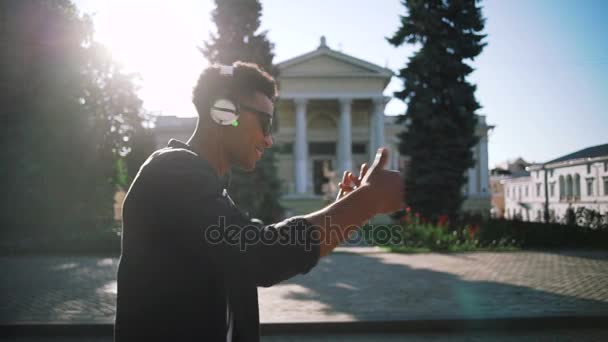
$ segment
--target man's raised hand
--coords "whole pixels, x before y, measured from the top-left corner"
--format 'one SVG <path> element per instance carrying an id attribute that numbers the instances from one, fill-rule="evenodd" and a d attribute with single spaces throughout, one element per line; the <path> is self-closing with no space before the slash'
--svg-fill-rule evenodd
<path id="1" fill-rule="evenodd" d="M 360 175 L 356 176 L 349 172 L 344 174 L 340 187 L 340 192 L 336 201 L 322 209 L 304 216 L 312 225 L 319 227 L 321 245 L 320 250 L 321 257 L 327 255 L 348 236 L 348 234 L 364 224 L 377 214 L 394 212 L 404 208 L 404 190 L 400 172 L 385 170 L 388 159 L 388 149 L 380 148 L 372 166 L 362 165 Z M 337 227 L 339 230 L 338 239 L 327 238 L 335 235 L 331 232 Z"/>
<path id="2" fill-rule="evenodd" d="M 404 197 L 404 188 L 402 178 L 398 171 L 386 170 L 385 167 L 389 158 L 389 154 L 387 148 L 380 148 L 372 165 L 362 178 L 358 187 L 368 187 L 370 205 L 373 205 L 377 213 L 391 213 L 405 208 Z"/>

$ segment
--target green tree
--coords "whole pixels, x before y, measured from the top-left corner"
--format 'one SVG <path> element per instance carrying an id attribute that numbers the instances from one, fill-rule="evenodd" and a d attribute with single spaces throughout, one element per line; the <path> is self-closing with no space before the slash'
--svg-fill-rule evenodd
<path id="1" fill-rule="evenodd" d="M 258 0 L 216 0 L 216 8 L 211 15 L 217 27 L 217 33 L 212 35 L 201 51 L 210 63 L 231 64 L 236 61 L 251 62 L 257 64 L 276 78 L 279 70 L 273 65 L 273 51 L 274 45 L 268 40 L 266 31 L 259 32 L 262 7 Z M 258 163 L 254 172 L 248 173 L 235 169 L 232 174 L 230 192 L 236 203 L 255 217 L 267 222 L 274 221 L 281 216 L 283 209 L 279 202 L 281 194 L 281 183 L 277 175 L 276 158 L 273 149 L 268 149 Z"/>
<path id="2" fill-rule="evenodd" d="M 133 73 L 124 73 L 120 65 L 113 60 L 108 50 L 94 41 L 89 48 L 90 61 L 87 65 L 88 83 L 84 90 L 85 96 L 82 102 L 89 117 L 93 122 L 94 134 L 93 138 L 96 143 L 99 156 L 104 160 L 103 167 L 106 178 L 111 179 L 114 184 L 124 189 L 128 187 L 142 164 L 155 148 L 154 138 L 150 128 L 150 117 L 142 108 L 142 102 L 137 95 L 139 76 Z"/>
<path id="3" fill-rule="evenodd" d="M 131 149 L 124 159 L 127 171 L 127 187 L 133 181 L 143 163 L 156 148 L 155 137 L 153 131 L 150 127 L 150 120 L 147 116 L 142 125 L 138 125 L 134 130 L 130 142 Z"/>
<path id="4" fill-rule="evenodd" d="M 405 43 L 417 44 L 420 48 L 398 73 L 404 84 L 404 90 L 395 92 L 395 96 L 407 103 L 407 111 L 399 120 L 408 128 L 400 136 L 400 153 L 410 156 L 411 160 L 405 183 L 408 205 L 415 211 L 432 220 L 443 214 L 454 218 L 458 215 L 464 198 L 462 190 L 466 180 L 465 171 L 474 164 L 472 149 L 479 139 L 474 135 L 477 122 L 475 113 L 480 107 L 474 96 L 476 87 L 468 82 L 466 78 L 474 69 L 464 61 L 472 60 L 481 53 L 486 44 L 482 41 L 485 35 L 479 33 L 484 29 L 484 20 L 477 0 L 406 0 L 402 2 L 408 14 L 401 16 L 401 24 L 397 31 L 388 41 L 397 47 Z"/>
<path id="5" fill-rule="evenodd" d="M 133 129 L 141 120 L 141 101 L 137 98 L 133 75 L 124 74 L 111 59 L 105 49 L 93 40 L 93 27 L 90 18 L 79 14 L 77 8 L 68 0 L 30 1 L 8 0 L 0 2 L 0 43 L 3 52 L 0 57 L 3 73 L 0 109 L 3 120 L 2 125 L 0 156 L 4 162 L 0 172 L 2 195 L 0 206 L 0 223 L 3 228 L 3 234 L 21 238 L 54 238 L 106 228 L 111 224 L 114 192 L 119 178 L 116 166 L 120 153 L 129 154 L 129 138 Z"/>

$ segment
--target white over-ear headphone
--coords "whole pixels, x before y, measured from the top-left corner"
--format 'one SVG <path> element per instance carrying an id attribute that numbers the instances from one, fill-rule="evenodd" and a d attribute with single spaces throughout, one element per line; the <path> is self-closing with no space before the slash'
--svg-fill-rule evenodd
<path id="1" fill-rule="evenodd" d="M 210 114 L 212 119 L 217 123 L 221 125 L 227 125 L 238 126 L 238 112 L 236 104 L 232 100 L 225 98 L 221 98 L 214 101 L 214 102 L 210 109 Z M 224 76 L 228 76 L 232 78 L 234 70 L 233 66 L 220 65 L 220 75 Z"/>

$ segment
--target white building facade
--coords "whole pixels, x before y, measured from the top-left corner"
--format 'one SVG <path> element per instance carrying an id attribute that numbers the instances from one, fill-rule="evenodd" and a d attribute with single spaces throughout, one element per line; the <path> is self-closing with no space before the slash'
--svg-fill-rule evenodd
<path id="1" fill-rule="evenodd" d="M 540 222 L 544 220 L 545 201 L 548 201 L 549 215 L 552 221 L 562 222 L 569 207 L 575 209 L 582 207 L 595 210 L 603 214 L 608 213 L 608 144 L 588 148 L 556 159 L 546 163 L 533 165 L 528 168 L 530 175 L 503 180 L 505 199 L 505 216 L 512 219 L 517 215 L 527 221 L 536 221 Z"/>

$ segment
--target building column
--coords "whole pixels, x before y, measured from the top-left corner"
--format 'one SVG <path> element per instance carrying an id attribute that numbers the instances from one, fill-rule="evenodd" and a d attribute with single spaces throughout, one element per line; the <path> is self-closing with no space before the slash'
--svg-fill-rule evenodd
<path id="1" fill-rule="evenodd" d="M 476 167 L 468 169 L 468 179 L 467 186 L 468 190 L 467 193 L 467 197 L 473 196 L 477 194 L 476 187 L 477 180 L 476 179 Z"/>
<path id="2" fill-rule="evenodd" d="M 339 98 L 341 113 L 339 123 L 338 154 L 339 170 L 338 176 L 341 178 L 344 171 L 352 171 L 352 122 L 351 115 L 352 99 L 348 98 Z"/>
<path id="3" fill-rule="evenodd" d="M 489 187 L 489 177 L 488 154 L 488 141 L 487 132 L 485 132 L 481 138 L 479 143 L 480 145 L 479 165 L 480 169 L 480 183 L 481 187 L 480 192 L 486 194 L 490 194 Z"/>
<path id="4" fill-rule="evenodd" d="M 399 148 L 398 144 L 393 144 L 393 148 L 391 152 L 392 160 L 390 168 L 392 170 L 398 170 L 399 168 Z"/>
<path id="5" fill-rule="evenodd" d="M 308 167 L 308 152 L 307 129 L 306 111 L 307 99 L 300 99 L 302 98 L 294 100 L 296 107 L 296 125 L 295 148 L 295 172 L 296 194 L 305 194 L 307 190 L 308 177 L 307 173 Z"/>
<path id="6" fill-rule="evenodd" d="M 370 149 L 369 153 L 370 157 L 370 161 L 373 161 L 375 157 L 377 149 L 385 145 L 384 132 L 384 117 L 385 97 L 377 97 L 373 99 L 373 105 L 370 123 Z"/>
<path id="7" fill-rule="evenodd" d="M 469 198 L 477 194 L 476 183 L 477 185 L 477 172 L 476 172 L 478 164 L 478 157 L 476 151 L 477 149 L 475 145 L 472 149 L 473 157 L 475 161 L 475 165 L 472 167 L 468 169 L 467 195 Z"/>

